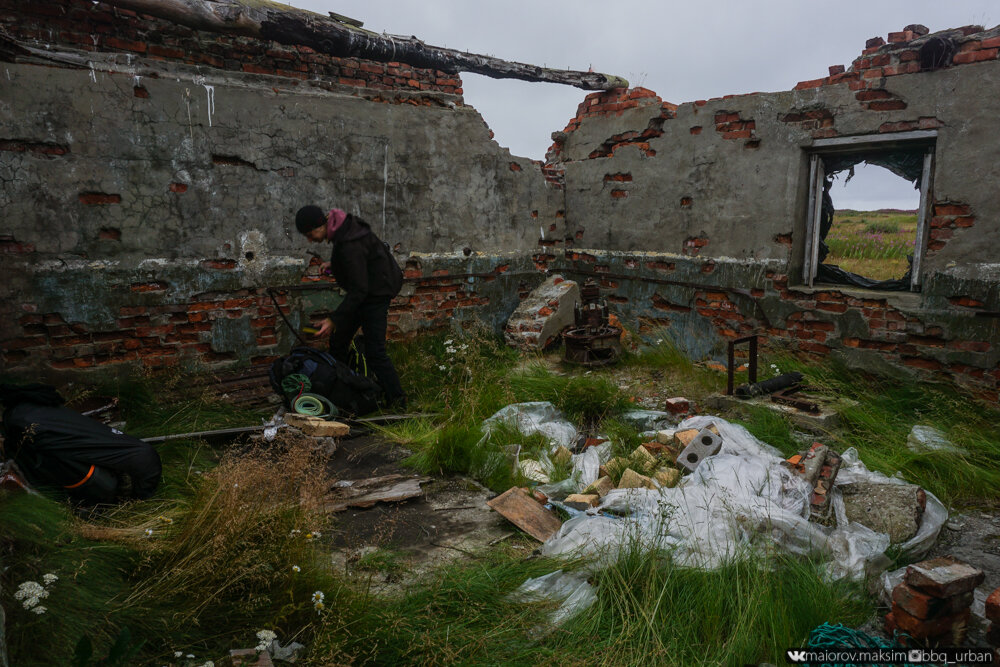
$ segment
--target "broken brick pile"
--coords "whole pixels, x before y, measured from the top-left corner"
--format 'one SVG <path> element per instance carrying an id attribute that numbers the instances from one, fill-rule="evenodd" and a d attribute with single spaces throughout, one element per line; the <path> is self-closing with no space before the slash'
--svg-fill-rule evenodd
<path id="1" fill-rule="evenodd" d="M 948 556 L 917 563 L 907 567 L 904 579 L 892 592 L 892 609 L 886 617 L 886 631 L 891 632 L 898 630 L 906 633 L 922 643 L 940 646 L 959 646 L 964 642 L 973 599 L 974 589 L 984 581 L 985 575 L 981 570 Z"/>

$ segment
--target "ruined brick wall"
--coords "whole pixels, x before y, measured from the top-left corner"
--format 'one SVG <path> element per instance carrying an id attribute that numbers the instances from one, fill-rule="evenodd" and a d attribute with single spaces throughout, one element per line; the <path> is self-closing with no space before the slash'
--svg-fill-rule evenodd
<path id="1" fill-rule="evenodd" d="M 1000 146 L 993 124 L 1000 110 L 1000 29 L 965 28 L 923 36 L 906 31 L 871 41 L 850 68 L 834 66 L 827 77 L 797 84 L 792 91 L 732 96 L 674 105 L 643 89 L 589 94 L 549 151 L 547 169 L 565 188 L 564 256 L 547 264 L 575 278 L 597 275 L 611 303 L 628 321 L 646 331 L 664 327 L 695 357 L 721 358 L 727 339 L 752 333 L 764 334 L 771 345 L 809 354 L 840 356 L 853 365 L 899 375 L 950 376 L 996 395 L 1000 380 L 1000 245 L 1000 202 L 992 185 L 1000 176 L 1000 165 L 993 158 Z M 902 135 L 915 130 L 937 130 L 927 245 L 920 292 L 895 294 L 840 287 L 801 287 L 808 186 L 808 149 L 814 140 L 833 137 Z"/>
<path id="2" fill-rule="evenodd" d="M 498 330 L 519 301 L 552 270 L 580 280 L 595 275 L 620 318 L 649 335 L 662 326 L 696 358 L 720 357 L 729 338 L 757 332 L 772 344 L 815 356 L 836 355 L 861 368 L 924 376 L 947 375 L 994 394 L 1000 384 L 1000 264 L 997 260 L 1000 202 L 987 184 L 1000 181 L 995 120 L 1000 114 L 1000 30 L 962 29 L 924 36 L 895 32 L 886 44 L 872 41 L 854 63 L 784 92 L 733 96 L 674 105 L 643 89 L 588 94 L 542 163 L 514 157 L 496 144 L 479 114 L 463 104 L 460 79 L 441 72 L 336 58 L 249 38 L 200 33 L 97 3 L 65 0 L 22 3 L 0 0 L 0 22 L 17 44 L 5 46 L 0 89 L 0 198 L 5 214 L 0 240 L 4 285 L 0 329 L 4 368 L 68 369 L 128 363 L 217 365 L 268 360 L 294 343 L 278 309 L 298 328 L 308 315 L 328 312 L 340 299 L 315 272 L 320 259 L 305 260 L 307 247 L 290 226 L 295 210 L 305 202 L 342 207 L 369 220 L 405 265 L 406 285 L 390 313 L 395 335 L 481 318 Z M 801 284 L 810 145 L 819 138 L 895 135 L 930 129 L 937 131 L 928 242 L 919 293 L 888 293 Z"/>
<path id="3" fill-rule="evenodd" d="M 494 142 L 479 113 L 464 104 L 458 76 L 401 65 L 335 58 L 266 41 L 201 32 L 86 0 L 50 0 L 28 3 L 0 0 L 0 23 L 7 35 L 0 78 L 0 200 L 5 216 L 0 226 L 0 340 L 2 369 L 76 369 L 138 363 L 152 367 L 183 363 L 208 367 L 269 360 L 295 342 L 276 309 L 280 308 L 297 329 L 309 315 L 330 312 L 341 296 L 316 278 L 314 251 L 326 259 L 330 246 L 309 245 L 293 229 L 294 212 L 305 203 L 341 207 L 366 219 L 406 266 L 407 282 L 391 313 L 394 336 L 471 319 L 500 320 L 516 306 L 519 287 L 541 281 L 530 259 L 540 225 L 561 208 L 561 193 L 543 180 L 539 163 L 513 157 Z"/>

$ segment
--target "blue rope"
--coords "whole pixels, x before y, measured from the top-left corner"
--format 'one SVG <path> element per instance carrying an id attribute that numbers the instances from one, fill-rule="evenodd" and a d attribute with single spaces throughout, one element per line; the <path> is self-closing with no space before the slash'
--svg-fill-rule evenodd
<path id="1" fill-rule="evenodd" d="M 832 625 L 828 623 L 823 623 L 811 632 L 808 645 L 812 649 L 827 649 L 846 648 L 869 649 L 879 648 L 906 651 L 907 647 L 897 641 L 904 638 L 909 639 L 908 635 L 896 632 L 892 641 L 869 635 L 859 630 L 852 629 L 840 624 Z M 864 665 L 852 663 L 838 663 L 834 666 L 830 663 L 824 663 L 819 667 L 864 667 Z M 917 667 L 911 663 L 906 662 L 903 667 Z"/>

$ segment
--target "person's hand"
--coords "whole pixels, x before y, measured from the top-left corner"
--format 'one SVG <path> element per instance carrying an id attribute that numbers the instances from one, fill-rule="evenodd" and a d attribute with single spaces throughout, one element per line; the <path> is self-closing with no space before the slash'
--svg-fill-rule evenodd
<path id="1" fill-rule="evenodd" d="M 314 337 L 322 337 L 331 334 L 335 328 L 333 321 L 329 318 L 326 318 L 321 321 L 313 322 L 313 326 L 319 330 L 314 335 Z"/>
<path id="2" fill-rule="evenodd" d="M 328 262 L 322 262 L 319 267 L 319 271 L 321 275 L 330 275 L 330 269 L 331 263 L 327 261 Z"/>

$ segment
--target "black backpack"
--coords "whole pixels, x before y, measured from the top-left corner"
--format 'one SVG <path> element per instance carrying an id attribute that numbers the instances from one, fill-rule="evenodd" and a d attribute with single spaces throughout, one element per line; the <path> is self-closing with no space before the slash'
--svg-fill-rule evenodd
<path id="1" fill-rule="evenodd" d="M 286 395 L 282 387 L 283 380 L 288 376 L 294 374 L 302 374 L 309 378 L 312 387 L 307 392 L 318 394 L 327 398 L 342 412 L 355 415 L 365 414 L 376 410 L 382 390 L 375 381 L 356 372 L 327 352 L 308 347 L 297 347 L 292 349 L 288 355 L 273 362 L 269 372 L 270 383 L 275 392 L 282 396 L 286 407 L 291 409 L 290 400 L 295 397 Z"/>
<path id="2" fill-rule="evenodd" d="M 161 464 L 159 456 L 151 445 L 62 406 L 62 400 L 52 387 L 37 384 L 24 387 L 0 386 L 0 400 L 5 406 L 2 428 L 6 454 L 14 459 L 31 484 L 61 487 L 72 499 L 84 502 L 109 502 L 133 497 L 145 499 L 154 493 L 161 479 Z"/>

